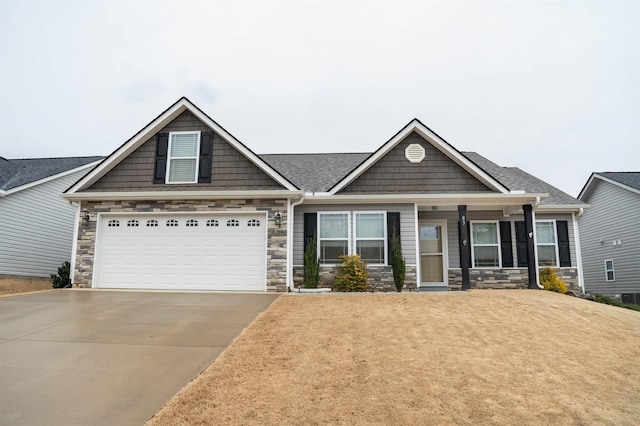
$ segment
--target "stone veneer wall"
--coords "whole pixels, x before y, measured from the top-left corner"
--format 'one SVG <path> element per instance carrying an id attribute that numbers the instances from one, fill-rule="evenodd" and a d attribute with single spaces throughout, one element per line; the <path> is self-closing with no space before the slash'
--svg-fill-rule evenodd
<path id="1" fill-rule="evenodd" d="M 369 273 L 369 291 L 391 292 L 396 290 L 391 266 L 366 266 Z M 334 283 L 336 266 L 332 265 L 321 265 L 320 278 L 320 282 L 319 287 L 329 288 L 333 288 Z M 416 266 L 407 265 L 405 279 L 404 290 L 417 291 L 416 280 L 417 275 Z M 303 267 L 294 267 L 294 283 L 295 287 L 303 287 L 304 277 L 304 271 Z"/>
<path id="2" fill-rule="evenodd" d="M 216 201 L 202 200 L 168 201 L 111 201 L 82 203 L 81 210 L 88 210 L 91 218 L 87 225 L 80 223 L 78 235 L 74 280 L 74 287 L 91 287 L 92 283 L 97 219 L 97 213 L 125 212 L 201 212 L 268 211 L 267 272 L 267 291 L 286 292 L 287 218 L 287 200 L 258 200 L 226 200 Z M 280 228 L 276 225 L 273 217 L 276 211 L 282 214 L 282 222 Z"/>
<path id="3" fill-rule="evenodd" d="M 528 288 L 528 272 L 527 268 L 487 269 L 472 269 L 470 271 L 470 287 L 478 289 L 524 289 Z M 568 289 L 579 291 L 577 268 L 567 267 L 563 268 L 554 268 L 557 275 L 567 283 Z M 449 290 L 461 290 L 462 286 L 462 270 L 459 268 L 449 269 Z"/>

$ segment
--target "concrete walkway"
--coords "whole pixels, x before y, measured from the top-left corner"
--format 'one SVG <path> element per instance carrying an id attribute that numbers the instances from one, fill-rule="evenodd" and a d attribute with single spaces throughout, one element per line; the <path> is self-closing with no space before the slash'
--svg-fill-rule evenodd
<path id="1" fill-rule="evenodd" d="M 238 293 L 182 293 L 70 290 L 56 290 L 0 299 L 0 425 L 141 425 L 161 408 L 172 396 L 210 364 L 255 317 L 279 296 L 274 294 Z"/>

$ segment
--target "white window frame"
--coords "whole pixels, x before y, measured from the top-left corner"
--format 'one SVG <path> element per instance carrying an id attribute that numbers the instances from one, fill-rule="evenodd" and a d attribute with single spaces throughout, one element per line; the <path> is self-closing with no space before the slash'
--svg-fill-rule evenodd
<path id="1" fill-rule="evenodd" d="M 472 268 L 475 269 L 496 269 L 494 268 L 502 269 L 501 239 L 499 221 L 491 220 L 475 220 L 473 221 L 469 221 L 470 225 L 470 230 L 471 252 Z M 481 224 L 483 223 L 491 223 L 495 224 L 496 228 L 497 236 L 497 242 L 494 244 L 475 244 L 473 236 L 473 228 L 474 224 Z M 475 246 L 480 247 L 497 247 L 498 259 L 498 266 L 483 266 L 475 267 Z"/>
<path id="2" fill-rule="evenodd" d="M 324 211 L 322 212 L 317 212 L 317 255 L 321 265 L 336 265 L 333 263 L 327 263 L 323 262 L 322 258 L 321 245 L 321 241 L 347 241 L 347 254 L 352 254 L 352 246 L 351 242 L 352 238 L 351 221 L 351 211 Z M 348 230 L 346 238 L 321 238 L 322 233 L 321 226 L 321 215 L 347 215 L 347 220 Z"/>
<path id="3" fill-rule="evenodd" d="M 555 267 L 559 267 L 559 250 L 556 219 L 543 219 L 541 220 L 536 220 L 534 224 L 534 228 L 536 228 L 536 262 L 538 268 Z M 538 241 L 537 230 L 537 223 L 552 223 L 553 230 L 554 234 L 554 243 L 541 243 Z M 552 244 L 555 248 L 555 260 L 556 264 L 554 266 L 546 265 L 540 265 L 539 251 L 538 248 L 540 246 L 551 246 Z"/>
<path id="4" fill-rule="evenodd" d="M 614 282 L 615 280 L 615 267 L 614 260 L 612 259 L 606 259 L 604 260 L 605 278 L 606 282 Z M 608 273 L 611 272 L 613 276 L 612 280 L 608 278 Z M 607 262 L 611 262 L 611 269 L 607 269 Z"/>
<path id="5" fill-rule="evenodd" d="M 357 254 L 357 241 L 379 241 L 381 238 L 357 238 L 357 215 L 362 214 L 383 214 L 383 235 L 384 259 L 383 263 L 371 263 L 367 261 L 369 265 L 382 266 L 387 265 L 388 260 L 387 257 L 388 250 L 387 243 L 388 236 L 387 235 L 387 211 L 354 211 L 352 215 L 353 219 L 354 228 L 353 239 L 353 250 L 352 254 Z"/>
<path id="6" fill-rule="evenodd" d="M 175 184 L 196 183 L 198 182 L 199 170 L 200 145 L 201 143 L 201 131 L 177 131 L 175 132 L 170 132 L 169 135 L 167 150 L 167 161 L 165 177 L 165 184 Z M 193 134 L 197 135 L 196 142 L 196 157 L 176 157 L 175 159 L 185 160 L 188 159 L 195 159 L 195 170 L 194 179 L 190 181 L 176 181 L 172 182 L 169 180 L 170 176 L 169 174 L 171 162 L 173 159 L 171 156 L 171 148 L 173 140 L 173 135 L 193 135 Z"/>

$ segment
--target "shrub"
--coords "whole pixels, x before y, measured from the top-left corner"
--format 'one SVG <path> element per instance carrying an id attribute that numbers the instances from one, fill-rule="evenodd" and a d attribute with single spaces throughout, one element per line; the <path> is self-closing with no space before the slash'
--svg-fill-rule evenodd
<path id="1" fill-rule="evenodd" d="M 567 286 L 565 282 L 558 277 L 555 273 L 552 268 L 547 267 L 540 271 L 540 282 L 543 286 L 545 290 L 557 292 L 563 294 L 567 292 Z"/>
<path id="2" fill-rule="evenodd" d="M 404 285 L 406 270 L 406 262 L 402 255 L 402 250 L 400 240 L 394 231 L 392 238 L 392 243 L 390 264 L 391 264 L 395 286 L 398 292 L 401 292 Z"/>
<path id="3" fill-rule="evenodd" d="M 51 280 L 52 278 L 53 288 L 64 288 L 69 286 L 70 270 L 70 262 L 65 260 L 59 268 L 58 266 L 57 274 L 50 274 Z"/>
<path id="4" fill-rule="evenodd" d="M 593 294 L 596 302 L 597 302 L 614 306 L 633 310 L 640 311 L 640 306 L 633 304 L 628 304 L 624 303 L 617 299 L 596 293 L 597 294 Z"/>
<path id="5" fill-rule="evenodd" d="M 366 291 L 368 287 L 368 273 L 366 270 L 366 262 L 362 260 L 358 254 L 341 256 L 339 256 L 343 259 L 341 264 L 338 265 L 334 285 L 335 289 L 339 291 L 352 292 Z"/>
<path id="6" fill-rule="evenodd" d="M 316 235 L 314 234 L 312 242 L 308 240 L 304 255 L 304 288 L 317 288 L 320 280 L 319 275 L 320 270 L 317 252 Z"/>

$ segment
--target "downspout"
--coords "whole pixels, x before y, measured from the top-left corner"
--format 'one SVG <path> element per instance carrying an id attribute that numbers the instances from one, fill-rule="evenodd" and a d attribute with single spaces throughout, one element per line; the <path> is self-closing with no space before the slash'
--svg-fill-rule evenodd
<path id="1" fill-rule="evenodd" d="M 294 219 L 294 208 L 304 202 L 305 196 L 303 191 L 299 200 L 292 204 L 290 197 L 288 200 L 287 223 L 287 256 L 286 260 L 287 278 L 286 286 L 290 292 L 294 289 L 293 270 L 293 241 Z"/>
<path id="2" fill-rule="evenodd" d="M 584 213 L 584 208 L 580 208 L 578 214 L 572 213 L 575 247 L 577 263 L 578 273 L 578 281 L 579 287 L 582 293 L 585 293 L 584 281 L 583 272 L 581 250 L 578 225 L 578 220 Z"/>
<path id="3" fill-rule="evenodd" d="M 536 227 L 536 223 L 535 210 L 539 207 L 542 199 L 538 196 L 535 202 L 532 207 L 533 234 L 535 257 L 537 263 L 539 258 L 538 255 L 537 242 Z M 536 264 L 536 285 L 541 289 L 545 289 L 540 283 L 540 279 L 539 274 L 538 267 Z"/>
<path id="4" fill-rule="evenodd" d="M 75 265 L 76 261 L 77 243 L 78 238 L 79 228 L 81 209 L 81 202 L 70 202 L 76 209 L 75 221 L 74 225 L 73 240 L 71 257 L 70 262 L 70 283 L 73 287 L 74 279 Z"/>

